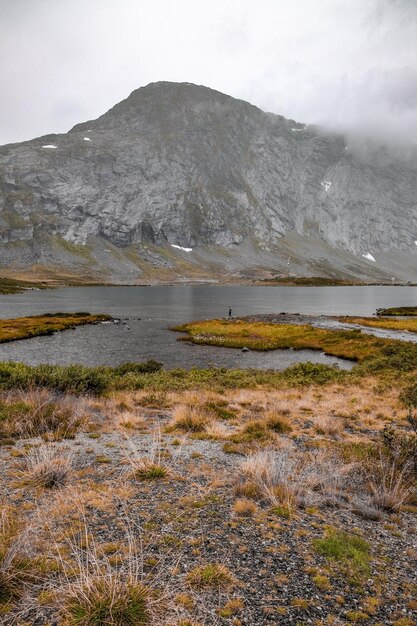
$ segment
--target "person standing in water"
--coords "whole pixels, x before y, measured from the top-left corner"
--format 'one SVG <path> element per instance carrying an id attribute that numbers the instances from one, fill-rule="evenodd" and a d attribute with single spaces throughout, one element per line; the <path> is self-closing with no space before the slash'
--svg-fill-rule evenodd
<path id="1" fill-rule="evenodd" d="M 230 320 L 232 317 L 232 308 L 229 304 L 229 308 L 228 317 Z"/>

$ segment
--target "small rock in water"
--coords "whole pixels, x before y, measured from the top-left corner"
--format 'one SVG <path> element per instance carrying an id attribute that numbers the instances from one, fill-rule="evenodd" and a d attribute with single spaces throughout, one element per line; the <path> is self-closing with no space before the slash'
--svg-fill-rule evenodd
<path id="1" fill-rule="evenodd" d="M 242 352 L 249 352 L 250 350 L 249 348 L 245 346 L 245 347 L 242 348 Z"/>

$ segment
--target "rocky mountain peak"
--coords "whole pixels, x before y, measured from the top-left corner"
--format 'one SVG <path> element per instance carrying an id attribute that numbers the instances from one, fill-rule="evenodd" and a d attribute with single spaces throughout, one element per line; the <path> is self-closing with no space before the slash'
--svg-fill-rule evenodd
<path id="1" fill-rule="evenodd" d="M 76 125 L 66 134 L 49 136 L 0 148 L 0 236 L 3 262 L 50 265 L 73 264 L 75 253 L 79 265 L 90 255 L 90 267 L 107 267 L 105 249 L 124 258 L 130 253 L 130 272 L 143 275 L 142 262 L 176 273 L 177 261 L 173 261 L 167 252 L 177 245 L 186 253 L 186 275 L 199 253 L 195 266 L 201 272 L 210 257 L 208 273 L 223 273 L 227 258 L 238 273 L 248 268 L 278 270 L 286 267 L 286 255 L 290 254 L 301 273 L 334 271 L 347 275 L 414 277 L 417 246 L 416 184 L 417 162 L 415 154 L 387 159 L 383 150 L 375 146 L 361 151 L 344 137 L 283 118 L 209 88 L 186 83 L 157 82 L 138 89 L 99 118 Z M 116 267 L 112 270 L 115 275 L 125 272 Z"/>

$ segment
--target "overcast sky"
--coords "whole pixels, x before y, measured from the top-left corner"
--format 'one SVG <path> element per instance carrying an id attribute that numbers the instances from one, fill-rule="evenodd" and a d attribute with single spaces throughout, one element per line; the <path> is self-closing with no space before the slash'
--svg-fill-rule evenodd
<path id="1" fill-rule="evenodd" d="M 417 143 L 417 0 L 18 0 L 17 0 L 0 0 L 0 144 L 27 139 L 52 132 L 66 132 L 76 123 L 97 117 L 138 87 L 160 80 L 193 82 L 203 84 L 301 122 L 316 123 L 340 130 L 377 136 L 385 140 Z"/>

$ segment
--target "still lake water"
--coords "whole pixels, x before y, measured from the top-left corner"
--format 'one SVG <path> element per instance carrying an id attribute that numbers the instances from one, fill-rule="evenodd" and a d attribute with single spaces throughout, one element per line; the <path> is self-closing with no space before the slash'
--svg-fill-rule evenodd
<path id="1" fill-rule="evenodd" d="M 21 361 L 31 364 L 46 363 L 98 365 L 102 364 L 111 365 L 154 358 L 163 362 L 166 368 L 219 366 L 246 368 L 252 367 L 282 369 L 300 361 L 327 363 L 337 363 L 342 367 L 350 367 L 349 363 L 311 351 L 276 351 L 265 353 L 243 353 L 239 350 L 196 345 L 176 341 L 179 335 L 169 330 L 170 326 L 194 320 L 227 316 L 229 304 L 233 309 L 233 316 L 284 312 L 332 315 L 372 315 L 379 307 L 417 305 L 417 287 L 310 287 L 184 286 L 131 287 L 85 287 L 26 292 L 10 296 L 0 296 L 0 318 L 8 318 L 52 312 L 88 311 L 92 313 L 107 313 L 115 317 L 129 318 L 127 326 L 108 324 L 78 328 L 46 337 L 41 337 L 0 345 L 0 361 Z"/>

